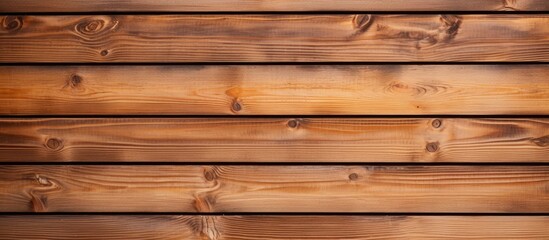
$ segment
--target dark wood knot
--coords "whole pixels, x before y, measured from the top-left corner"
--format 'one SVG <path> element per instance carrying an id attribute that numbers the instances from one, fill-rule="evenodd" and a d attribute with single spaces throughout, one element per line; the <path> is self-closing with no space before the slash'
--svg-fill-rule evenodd
<path id="1" fill-rule="evenodd" d="M 291 128 L 295 128 L 299 127 L 300 123 L 297 119 L 292 119 L 287 122 L 287 126 Z"/>
<path id="2" fill-rule="evenodd" d="M 63 141 L 61 139 L 55 138 L 48 138 L 46 142 L 46 147 L 51 150 L 56 151 L 61 149 L 62 147 L 63 149 Z"/>
<path id="3" fill-rule="evenodd" d="M 104 20 L 98 19 L 87 19 L 75 25 L 75 30 L 79 33 L 85 35 L 93 35 L 100 32 L 104 29 L 105 29 L 106 23 Z"/>
<path id="4" fill-rule="evenodd" d="M 354 173 L 353 173 L 349 175 L 349 179 L 353 181 L 357 180 L 359 178 L 358 174 Z"/>
<path id="5" fill-rule="evenodd" d="M 232 102 L 231 107 L 231 108 L 233 112 L 237 112 L 242 110 L 242 106 L 238 99 L 236 99 Z"/>
<path id="6" fill-rule="evenodd" d="M 443 26 L 445 30 L 446 35 L 444 40 L 446 40 L 453 39 L 457 34 L 460 27 L 462 21 L 461 20 L 458 16 L 452 15 L 441 15 L 441 17 L 440 18 L 444 26 Z"/>
<path id="7" fill-rule="evenodd" d="M 426 150 L 429 152 L 434 152 L 438 151 L 439 147 L 439 144 L 436 142 L 431 142 L 433 143 L 428 143 L 426 147 Z"/>
<path id="8" fill-rule="evenodd" d="M 95 16 L 89 17 L 83 19 L 74 26 L 74 32 L 80 37 L 88 40 L 92 40 L 95 38 L 100 38 L 109 33 L 115 30 L 118 26 L 119 22 L 116 18 L 107 16 Z"/>
<path id="9" fill-rule="evenodd" d="M 76 88 L 82 83 L 83 79 L 82 77 L 76 74 L 73 74 L 70 78 L 69 85 L 70 87 L 75 88 Z"/>
<path id="10" fill-rule="evenodd" d="M 101 56 L 107 56 L 109 53 L 109 51 L 107 50 L 102 50 L 100 53 Z"/>
<path id="11" fill-rule="evenodd" d="M 216 176 L 214 172 L 211 170 L 205 170 L 204 172 L 204 176 L 207 181 L 211 181 L 215 180 Z"/>
<path id="12" fill-rule="evenodd" d="M 548 136 L 544 136 L 539 138 L 532 139 L 531 141 L 538 146 L 543 147 L 549 146 L 549 134 Z"/>
<path id="13" fill-rule="evenodd" d="M 432 121 L 432 125 L 434 128 L 438 128 L 441 127 L 442 123 L 443 122 L 439 119 L 435 119 Z"/>
<path id="14" fill-rule="evenodd" d="M 19 16 L 7 16 L 3 18 L 2 25 L 3 29 L 4 29 L 10 32 L 19 30 L 20 29 L 23 27 L 23 17 Z"/>
<path id="15" fill-rule="evenodd" d="M 353 19 L 353 26 L 357 29 L 359 29 L 363 31 L 367 30 L 371 25 L 373 21 L 373 16 L 369 14 L 357 14 L 359 15 L 355 15 Z"/>

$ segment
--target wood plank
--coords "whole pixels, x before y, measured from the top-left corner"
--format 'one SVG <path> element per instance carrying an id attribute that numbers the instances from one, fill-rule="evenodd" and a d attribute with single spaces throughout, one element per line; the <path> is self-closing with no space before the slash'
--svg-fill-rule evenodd
<path id="1" fill-rule="evenodd" d="M 391 118 L 380 119 L 372 118 L 163 118 L 95 118 L 13 119 L 0 119 L 0 162 L 7 162 L 113 162 L 167 161 L 174 162 L 524 162 L 549 162 L 549 119 L 474 119 L 452 118 L 421 119 Z"/>
<path id="2" fill-rule="evenodd" d="M 10 15 L 2 18 L 3 28 L 0 35 L 0 44 L 2 51 L 0 62 L 200 62 L 352 62 L 449 61 L 457 62 L 466 61 L 476 62 L 493 61 L 549 61 L 549 15 L 500 14 L 496 15 L 351 15 L 337 14 L 333 15 L 162 15 L 18 16 Z"/>
<path id="3" fill-rule="evenodd" d="M 328 166 L 240 166 L 236 165 L 214 166 L 169 166 L 87 165 L 83 166 L 73 165 L 24 165 L 10 166 L 2 165 L 0 169 L 0 211 L 5 212 L 381 212 L 502 213 L 549 213 L 549 166 Z"/>
<path id="4" fill-rule="evenodd" d="M 117 66 L 0 66 L 0 115 L 57 115 L 100 114 L 121 115 L 128 114 L 141 115 L 145 114 L 166 115 L 289 115 L 364 115 L 476 114 L 520 114 L 549 115 L 549 65 L 543 64 L 528 65 L 305 65 L 300 66 L 284 65 L 220 65 Z"/>
<path id="5" fill-rule="evenodd" d="M 244 239 L 392 239 L 498 239 L 549 239 L 549 217 L 545 216 L 386 216 L 271 216 L 259 215 L 233 216 L 137 215 L 83 216 L 73 215 L 33 216 L 9 216 L 0 216 L 0 239 L 56 239 L 61 240 L 84 239 L 103 239 L 107 240 L 130 239 L 152 240 L 163 239 L 199 239 L 203 240 Z"/>
<path id="6" fill-rule="evenodd" d="M 7 1 L 0 6 L 0 12 L 121 12 L 127 11 L 136 12 L 148 12 L 152 11 L 173 12 L 181 12 L 252 11 L 545 11 L 549 10 L 549 3 L 545 0 L 340 0 L 336 2 L 331 0 L 252 0 L 187 0 L 183 1 L 163 0 L 134 0 L 130 1 L 110 0 L 71 0 L 69 5 L 65 0 L 18 0 L 16 1 Z"/>

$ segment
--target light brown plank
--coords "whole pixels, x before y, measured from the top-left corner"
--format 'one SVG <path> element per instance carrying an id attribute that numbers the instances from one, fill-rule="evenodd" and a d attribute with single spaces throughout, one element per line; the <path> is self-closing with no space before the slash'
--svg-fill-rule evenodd
<path id="1" fill-rule="evenodd" d="M 360 15 L 133 15 L 99 16 L 6 16 L 2 18 L 2 30 L 0 36 L 0 62 L 228 62 L 367 62 L 386 61 L 390 62 L 409 61 L 470 61 L 474 62 L 493 61 L 549 61 L 549 15 Z"/>
<path id="2" fill-rule="evenodd" d="M 247 65 L 213 66 L 209 65 L 185 66 L 0 66 L 0 115 L 53 115 L 102 114 L 121 115 L 128 114 L 141 115 L 145 114 L 168 115 L 203 115 L 214 114 L 223 115 L 329 115 L 362 114 L 375 115 L 474 114 L 520 114 L 549 115 L 549 65 L 531 65 L 326 65 L 302 66 L 280 65 Z"/>
<path id="3" fill-rule="evenodd" d="M 5 212 L 404 212 L 543 213 L 549 213 L 549 166 L 249 166 L 117 166 L 113 165 L 93 166 L 56 166 L 52 165 L 38 166 L 27 165 L 9 166 L 0 166 L 0 211 Z"/>
<path id="4" fill-rule="evenodd" d="M 0 119 L 0 162 L 68 162 L 72 161 L 101 162 L 111 161 L 126 162 L 148 161 L 161 162 L 165 161 L 178 162 L 549 162 L 549 119 L 471 119 L 449 118 L 423 119 L 389 118 L 382 119 L 368 118 L 187 118 L 148 118 L 144 119 L 126 118 L 108 118 L 58 119 Z"/>
<path id="5" fill-rule="evenodd" d="M 393 239 L 520 239 L 549 239 L 549 217 L 543 216 L 353 216 L 256 216 L 252 215 L 240 216 L 187 216 L 183 215 L 165 216 L 111 216 L 76 216 L 64 215 L 42 216 L 9 216 L 0 216 L 0 239 L 56 239 L 60 240 L 85 239 L 102 239 L 107 240 L 130 239 L 155 240 L 182 239 L 218 240 L 229 239 Z"/>
<path id="6" fill-rule="evenodd" d="M 130 1 L 110 0 L 71 0 L 69 5 L 65 0 L 10 0 L 0 5 L 0 12 L 114 12 L 122 12 L 126 11 L 137 12 L 148 12 L 152 11 L 173 12 L 239 11 L 544 11 L 549 10 L 549 2 L 545 0 L 340 0 L 336 1 L 330 0 L 227 0 L 187 0 L 183 1 L 163 0 L 134 0 Z"/>

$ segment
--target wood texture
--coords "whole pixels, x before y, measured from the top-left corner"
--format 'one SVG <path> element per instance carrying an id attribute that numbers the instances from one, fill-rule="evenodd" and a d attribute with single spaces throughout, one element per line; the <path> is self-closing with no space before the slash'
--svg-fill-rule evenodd
<path id="1" fill-rule="evenodd" d="M 474 62 L 493 61 L 549 61 L 549 17 L 545 15 L 500 14 L 496 15 L 360 15 L 147 15 L 77 16 L 17 16 L 13 15 L 2 17 L 2 28 L 0 32 L 0 62 L 225 62 L 248 62 L 252 61 L 273 62 L 369 62 L 386 61 L 390 62 L 407 61 L 470 61 Z"/>
<path id="2" fill-rule="evenodd" d="M 0 5 L 0 12 L 102 12 L 122 12 L 126 11 L 139 12 L 161 11 L 166 12 L 194 12 L 241 11 L 545 11 L 549 10 L 549 2 L 545 0 L 341 0 L 337 1 L 327 0 L 224 0 L 187 0 L 183 1 L 163 0 L 134 0 L 130 1 L 110 0 L 71 0 L 69 4 L 64 0 L 9 0 Z"/>
<path id="3" fill-rule="evenodd" d="M 375 118 L 165 118 L 148 118 L 144 119 L 126 118 L 40 119 L 0 119 L 0 162 L 67 162 L 71 161 L 102 162 L 116 161 L 123 162 L 162 162 L 166 161 L 177 162 L 549 162 L 549 119 L 472 119 L 450 118 L 427 119 Z"/>
<path id="4" fill-rule="evenodd" d="M 289 65 L 256 65 L 126 66 L 0 66 L 0 114 L 19 115 L 55 115 L 100 114 L 121 115 L 127 114 L 142 115 L 150 114 L 161 115 L 205 115 L 209 114 L 228 115 L 313 115 L 352 114 L 384 115 L 463 114 L 549 114 L 549 67 L 544 64 L 530 65 L 318 65 L 293 66 Z"/>
<path id="5" fill-rule="evenodd" d="M 57 166 L 53 165 L 37 166 L 28 165 L 8 166 L 0 166 L 0 211 L 5 212 L 404 212 L 545 213 L 549 213 L 549 166 L 334 166 L 163 166 L 117 166 L 113 165 L 103 166 Z"/>
<path id="6" fill-rule="evenodd" d="M 0 239 L 56 239 L 60 240 L 87 239 L 117 240 L 121 239 L 164 240 L 189 239 L 212 240 L 235 239 L 397 239 L 524 239 L 549 239 L 549 216 L 491 216 L 475 217 L 453 216 L 256 216 L 252 215 L 240 216 L 187 216 L 181 215 L 165 216 L 74 216 L 68 215 L 40 216 L 9 216 L 0 216 Z"/>

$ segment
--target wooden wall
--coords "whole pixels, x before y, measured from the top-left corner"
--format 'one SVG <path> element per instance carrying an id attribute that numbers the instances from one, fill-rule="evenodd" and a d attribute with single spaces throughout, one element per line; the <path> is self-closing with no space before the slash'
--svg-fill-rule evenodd
<path id="1" fill-rule="evenodd" d="M 0 205 L 0 239 L 366 239 L 549 239 L 549 0 L 189 0 L 183 1 L 161 0 L 6 0 L 0 4 Z"/>

